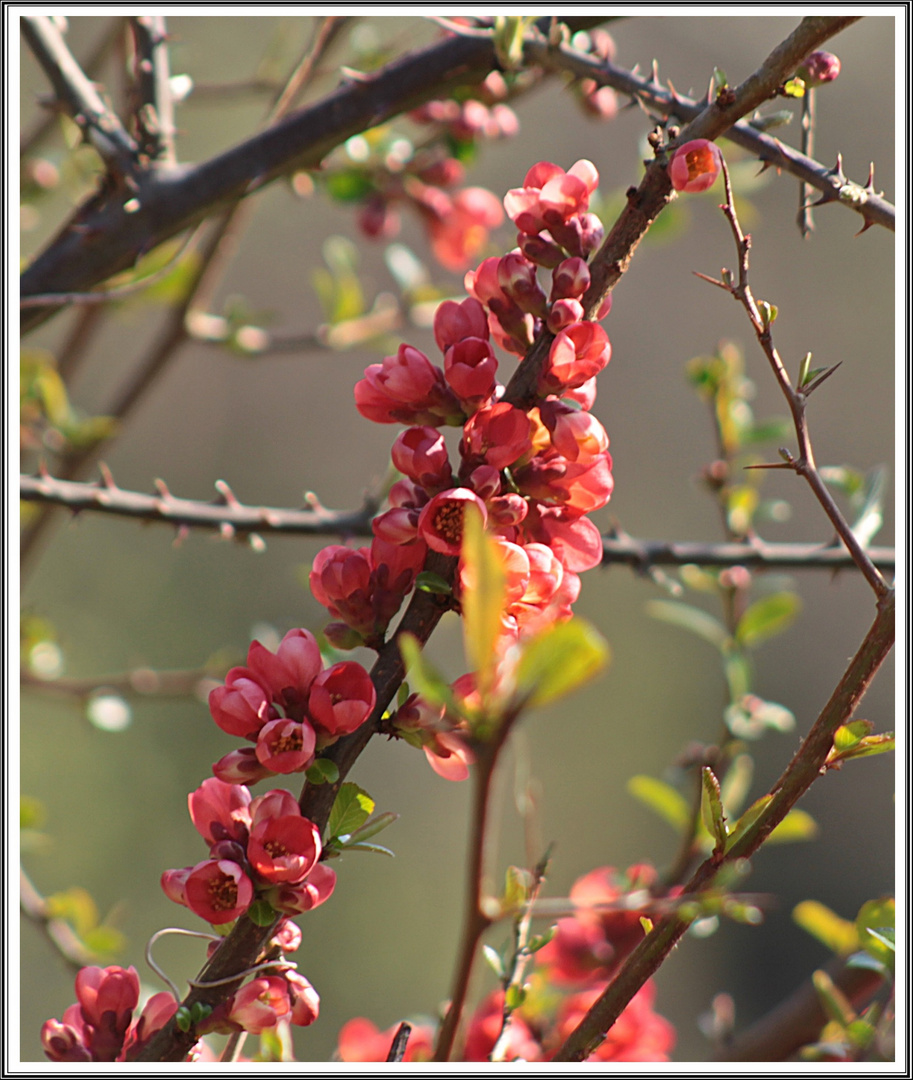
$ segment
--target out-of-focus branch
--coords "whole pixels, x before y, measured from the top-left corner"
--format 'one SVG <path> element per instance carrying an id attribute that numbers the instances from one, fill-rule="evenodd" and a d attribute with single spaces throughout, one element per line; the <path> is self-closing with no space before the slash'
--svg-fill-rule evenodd
<path id="1" fill-rule="evenodd" d="M 117 17 L 112 19 L 85 60 L 80 66 L 82 70 L 89 79 L 94 78 L 123 29 L 123 17 Z M 54 126 L 60 103 L 55 102 L 31 127 L 23 132 L 20 139 L 20 157 L 34 152 L 39 144 Z"/>
<path id="2" fill-rule="evenodd" d="M 93 83 L 89 80 L 70 51 L 52 16 L 21 16 L 21 30 L 35 57 L 53 85 L 58 101 L 63 104 L 107 166 L 118 175 L 135 180 L 138 173 L 138 147 L 117 116 L 104 101 Z"/>
<path id="3" fill-rule="evenodd" d="M 811 151 L 803 153 L 762 132 L 748 120 L 740 120 L 725 131 L 725 138 L 747 150 L 768 166 L 783 170 L 801 179 L 805 185 L 817 189 L 825 201 L 838 203 L 860 214 L 868 224 L 878 224 L 894 232 L 895 226 L 895 207 L 871 188 L 871 178 L 866 187 L 848 181 L 839 168 L 830 169 L 810 157 Z M 653 78 L 645 78 L 608 61 L 598 59 L 564 45 L 551 46 L 538 39 L 528 38 L 524 46 L 527 58 L 550 69 L 569 72 L 577 77 L 590 79 L 630 96 L 659 115 L 692 122 L 707 110 L 707 103 L 689 98 L 661 85 Z M 712 136 L 690 134 L 688 138 Z"/>
<path id="4" fill-rule="evenodd" d="M 328 510 L 315 501 L 312 509 L 275 508 L 240 504 L 220 482 L 220 499 L 210 502 L 177 498 L 161 483 L 156 495 L 123 490 L 111 482 L 87 483 L 60 480 L 47 475 L 20 477 L 20 497 L 23 501 L 51 504 L 68 508 L 75 513 L 87 511 L 168 524 L 180 528 L 197 528 L 234 536 L 281 534 L 290 535 L 371 537 L 371 520 L 380 506 L 376 499 L 367 499 L 361 508 L 343 511 Z M 603 538 L 603 565 L 623 564 L 642 571 L 661 566 L 742 566 L 761 569 L 846 569 L 856 566 L 850 553 L 843 547 L 801 543 L 730 542 L 714 543 L 645 540 L 612 532 Z M 865 549 L 873 565 L 892 572 L 896 563 L 894 548 L 872 547 Z"/>
<path id="5" fill-rule="evenodd" d="M 714 1061 L 787 1061 L 802 1047 L 815 1041 L 829 1018 L 823 1009 L 820 997 L 810 978 L 772 1010 L 750 1027 L 729 1041 L 713 1055 Z M 878 972 L 868 969 L 849 967 L 843 959 L 835 959 L 826 968 L 836 987 L 858 1011 L 864 1008 L 883 985 L 883 979 Z"/>
<path id="6" fill-rule="evenodd" d="M 836 729 L 850 720 L 875 675 L 893 647 L 895 631 L 895 593 L 891 592 L 878 604 L 878 613 L 864 640 L 805 740 L 769 794 L 769 800 L 759 815 L 724 853 L 716 852 L 701 864 L 684 888 L 686 893 L 697 894 L 710 885 L 722 867 L 750 858 L 819 776 L 831 749 Z M 553 1061 L 583 1061 L 602 1040 L 638 990 L 655 973 L 684 934 L 691 922 L 673 914 L 659 921 L 628 957 L 611 983 L 557 1052 Z"/>
<path id="7" fill-rule="evenodd" d="M 76 973 L 84 966 L 93 962 L 96 958 L 84 945 L 67 922 L 51 914 L 46 901 L 37 890 L 24 870 L 20 870 L 20 907 L 22 912 L 28 919 L 46 938 L 71 970 Z"/>
<path id="8" fill-rule="evenodd" d="M 166 670 L 147 668 L 137 668 L 131 671 L 91 678 L 44 678 L 24 669 L 20 673 L 20 683 L 24 688 L 75 699 L 85 699 L 103 689 L 112 691 L 128 697 L 171 697 L 176 698 L 205 697 L 218 683 L 211 672 L 200 669 L 178 669 Z"/>
<path id="9" fill-rule="evenodd" d="M 163 165 L 173 165 L 175 161 L 175 132 L 173 99 L 169 82 L 168 40 L 165 19 L 163 15 L 142 15 L 129 18 L 135 45 L 135 77 L 137 97 L 136 123 L 143 140 L 143 150 L 154 161 Z"/>

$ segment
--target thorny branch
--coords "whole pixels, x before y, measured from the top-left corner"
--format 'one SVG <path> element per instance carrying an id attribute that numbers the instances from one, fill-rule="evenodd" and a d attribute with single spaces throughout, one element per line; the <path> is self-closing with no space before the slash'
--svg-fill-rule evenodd
<path id="1" fill-rule="evenodd" d="M 68 508 L 75 514 L 87 511 L 169 525 L 181 531 L 192 529 L 216 531 L 228 539 L 273 535 L 290 535 L 372 537 L 371 522 L 380 504 L 373 498 L 367 498 L 362 506 L 354 510 L 328 510 L 314 498 L 311 509 L 278 508 L 246 505 L 238 501 L 224 482 L 218 482 L 219 499 L 209 502 L 177 498 L 159 481 L 157 495 L 128 491 L 116 486 L 108 472 L 98 484 L 59 480 L 46 474 L 20 477 L 20 499 L 27 502 L 44 503 Z M 635 538 L 615 530 L 603 537 L 603 565 L 623 564 L 644 573 L 652 567 L 694 565 L 705 566 L 792 569 L 846 569 L 856 565 L 852 556 L 843 546 L 799 543 L 734 542 L 716 543 L 660 541 Z M 865 549 L 874 566 L 892 572 L 895 565 L 894 548 L 870 547 Z"/>

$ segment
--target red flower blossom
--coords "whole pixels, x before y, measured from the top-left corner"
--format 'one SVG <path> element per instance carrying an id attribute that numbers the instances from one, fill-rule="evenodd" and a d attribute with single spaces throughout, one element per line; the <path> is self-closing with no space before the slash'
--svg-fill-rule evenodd
<path id="1" fill-rule="evenodd" d="M 253 827 L 247 849 L 250 864 L 259 877 L 270 883 L 298 883 L 306 877 L 316 864 L 321 852 L 320 833 L 315 825 L 300 814 L 266 818 Z"/>
<path id="2" fill-rule="evenodd" d="M 269 723 L 262 728 L 258 736 L 255 753 L 259 762 L 273 773 L 285 774 L 303 771 L 313 762 L 315 756 L 316 734 L 309 723 L 280 718 Z"/>
<path id="3" fill-rule="evenodd" d="M 434 314 L 433 329 L 435 340 L 442 353 L 446 352 L 449 347 L 467 338 L 481 338 L 487 341 L 489 334 L 486 310 L 479 301 L 472 296 L 461 302 L 446 300 L 437 306 Z"/>
<path id="4" fill-rule="evenodd" d="M 447 555 L 460 555 L 463 535 L 463 520 L 466 503 L 472 502 L 479 508 L 484 523 L 487 518 L 485 506 L 475 493 L 464 488 L 455 488 L 438 494 L 423 508 L 419 521 L 419 531 L 428 546 L 434 550 Z"/>
<path id="5" fill-rule="evenodd" d="M 319 734 L 335 736 L 348 734 L 357 729 L 370 715 L 376 702 L 376 692 L 369 675 L 360 664 L 353 662 L 341 662 L 325 670 L 314 681 L 308 703 L 308 712 Z"/>
<path id="6" fill-rule="evenodd" d="M 697 139 L 686 143 L 676 149 L 668 165 L 668 173 L 673 187 L 676 191 L 695 192 L 705 191 L 714 184 L 721 170 L 722 164 L 722 156 L 715 144 L 705 139 Z"/>
<path id="7" fill-rule="evenodd" d="M 335 889 L 336 875 L 334 870 L 322 863 L 318 863 L 312 869 L 305 880 L 293 883 L 280 883 L 265 894 L 272 906 L 287 915 L 293 915 L 312 910 L 329 899 Z"/>
<path id="8" fill-rule="evenodd" d="M 338 1056 L 342 1062 L 386 1062 L 398 1025 L 393 1026 L 382 1033 L 371 1021 L 364 1018 L 354 1018 L 346 1023 L 340 1031 L 338 1042 Z M 403 1060 L 407 1062 L 422 1062 L 431 1060 L 433 1052 L 433 1031 L 429 1026 L 415 1024 L 412 1028 Z"/>
<path id="9" fill-rule="evenodd" d="M 310 685 L 322 667 L 321 655 L 314 635 L 303 629 L 291 629 L 283 638 L 274 654 L 258 641 L 253 641 L 249 648 L 247 661 L 249 669 L 255 677 L 272 695 L 273 700 L 294 707 L 305 702 Z"/>
<path id="10" fill-rule="evenodd" d="M 466 458 L 483 459 L 486 464 L 498 470 L 512 465 L 532 451 L 529 416 L 523 410 L 506 402 L 497 402 L 479 409 L 465 424 L 461 452 Z"/>
<path id="11" fill-rule="evenodd" d="M 469 775 L 469 768 L 475 761 L 474 754 L 461 735 L 455 731 L 450 732 L 442 731 L 433 734 L 429 742 L 423 745 L 423 750 L 432 769 L 442 778 L 456 782 L 467 779 Z"/>
<path id="12" fill-rule="evenodd" d="M 611 359 L 611 346 L 605 330 L 595 322 L 580 322 L 560 330 L 550 348 L 548 362 L 540 376 L 539 391 L 542 396 L 553 394 L 559 395 L 568 388 L 578 388 L 600 372 Z"/>
<path id="13" fill-rule="evenodd" d="M 364 378 L 355 384 L 354 393 L 357 410 L 366 418 L 381 423 L 400 423 L 437 426 L 448 423 L 461 423 L 462 414 L 459 404 L 445 383 L 443 373 L 419 350 L 404 343 L 400 346 L 396 355 L 385 357 L 383 363 L 370 365 L 365 370 Z"/>
<path id="14" fill-rule="evenodd" d="M 288 1015 L 291 1010 L 287 985 L 283 977 L 277 976 L 267 976 L 254 979 L 235 993 L 227 1014 L 228 1021 L 240 1029 L 257 1035 L 269 1028 L 274 1027 L 279 1019 Z"/>
<path id="15" fill-rule="evenodd" d="M 839 76 L 841 69 L 841 62 L 836 55 L 822 50 L 818 50 L 808 55 L 795 73 L 803 79 L 808 87 L 814 87 L 834 80 Z"/>
<path id="16" fill-rule="evenodd" d="M 508 216 L 522 232 L 534 235 L 564 224 L 587 210 L 589 197 L 598 184 L 598 173 L 592 163 L 586 160 L 579 160 L 566 172 L 558 166 L 548 162 L 541 162 L 533 166 L 525 177 L 523 187 L 509 191 L 503 200 Z"/>
<path id="17" fill-rule="evenodd" d="M 609 1031 L 607 1037 L 586 1060 L 594 1062 L 663 1062 L 669 1060 L 669 1054 L 675 1043 L 675 1029 L 666 1019 L 654 1012 L 655 985 L 648 981 L 634 996 Z M 554 1039 L 556 1049 L 574 1029 L 605 987 L 598 986 L 568 998 L 560 1011 Z"/>
<path id="18" fill-rule="evenodd" d="M 255 737 L 258 729 L 278 714 L 271 704 L 268 691 L 253 677 L 253 673 L 245 668 L 238 667 L 230 670 L 226 676 L 224 685 L 215 688 L 210 692 L 208 701 L 211 714 L 217 725 L 229 734 L 242 738 Z"/>
<path id="19" fill-rule="evenodd" d="M 466 338 L 448 348 L 444 357 L 445 379 L 460 401 L 467 413 L 474 412 L 494 394 L 498 361 L 487 339 L 479 338 Z"/>
<path id="20" fill-rule="evenodd" d="M 236 862 L 223 859 L 217 860 L 209 859 L 197 864 L 190 872 L 185 881 L 184 892 L 186 905 L 197 915 L 214 925 L 220 925 L 233 921 L 246 911 L 253 899 L 253 883 Z"/>
<path id="21" fill-rule="evenodd" d="M 425 489 L 432 492 L 451 485 L 452 474 L 446 445 L 443 436 L 436 428 L 427 426 L 416 426 L 405 429 L 397 438 L 391 450 L 391 458 L 396 468 Z"/>
<path id="22" fill-rule="evenodd" d="M 257 760 L 255 747 L 241 747 L 230 752 L 213 764 L 212 769 L 214 776 L 219 780 L 230 785 L 251 785 L 269 776 L 273 775 L 273 771 L 265 767 Z"/>
<path id="23" fill-rule="evenodd" d="M 203 781 L 199 787 L 188 796 L 188 807 L 194 826 L 206 842 L 210 845 L 223 840 L 246 842 L 251 819 L 250 814 L 251 795 L 247 788 L 224 782 L 216 778 L 210 778 Z"/>
<path id="24" fill-rule="evenodd" d="M 481 253 L 488 241 L 489 231 L 502 223 L 503 215 L 500 203 L 489 190 L 479 187 L 471 187 L 458 192 L 452 199 L 446 213 L 436 213 L 429 215 L 428 226 L 432 251 L 442 266 L 453 271 L 463 270 Z"/>
<path id="25" fill-rule="evenodd" d="M 502 1025 L 504 992 L 499 990 L 489 994 L 472 1016 L 467 1032 L 464 1056 L 465 1061 L 487 1061 L 498 1040 Z M 542 1049 L 529 1027 L 521 1016 L 516 1013 L 511 1016 L 503 1061 L 542 1061 Z"/>
<path id="26" fill-rule="evenodd" d="M 320 999 L 317 992 L 306 978 L 293 969 L 283 973 L 283 977 L 286 983 L 291 1007 L 291 1022 L 297 1026 L 308 1026 L 318 1019 L 319 1013 Z"/>

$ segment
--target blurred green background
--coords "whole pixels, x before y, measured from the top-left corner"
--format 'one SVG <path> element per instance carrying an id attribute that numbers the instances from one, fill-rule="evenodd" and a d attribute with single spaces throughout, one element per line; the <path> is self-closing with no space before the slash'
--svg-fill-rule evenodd
<path id="1" fill-rule="evenodd" d="M 725 692 L 718 660 L 708 645 L 645 615 L 645 602 L 665 594 L 650 580 L 618 568 L 586 573 L 577 612 L 594 622 L 611 643 L 614 662 L 598 683 L 525 721 L 501 780 L 497 843 L 490 862 L 499 883 L 509 862 L 524 862 L 523 836 L 511 795 L 513 761 L 522 760 L 541 785 L 537 831 L 555 850 L 547 894 L 564 896 L 576 877 L 597 866 L 673 859 L 675 835 L 624 790 L 632 773 L 663 776 L 688 743 L 717 738 Z M 82 885 L 129 938 L 124 956 L 158 990 L 141 957 L 147 937 L 165 925 L 205 928 L 166 899 L 157 882 L 163 869 L 195 863 L 206 854 L 186 812 L 186 797 L 233 742 L 214 727 L 202 701 L 138 700 L 129 729 L 116 735 L 92 728 L 77 707 L 48 694 L 22 694 L 21 790 L 45 804 L 49 849 L 26 857 L 27 870 L 43 894 Z M 368 348 L 249 359 L 191 344 L 178 354 L 105 459 L 123 488 L 147 491 L 158 476 L 182 497 L 208 499 L 221 478 L 247 503 L 294 507 L 310 489 L 329 507 L 352 508 L 383 474 L 397 429 L 362 421 L 352 403 L 352 386 L 378 354 Z M 678 199 L 662 237 L 648 237 L 618 289 L 606 325 L 614 348 L 595 409 L 610 434 L 617 488 L 596 524 L 616 522 L 638 538 L 722 540 L 716 508 L 695 480 L 716 451 L 707 409 L 685 385 L 684 364 L 728 337 L 743 345 L 758 418 L 787 412 L 740 307 L 692 275 L 733 265 L 733 241 L 711 195 Z M 194 668 L 222 649 L 240 658 L 257 627 L 320 629 L 326 616 L 300 582 L 322 541 L 271 537 L 264 553 L 196 534 L 176 548 L 167 529 L 89 515 L 59 525 L 24 586 L 23 607 L 54 622 L 69 676 L 92 677 L 140 666 Z M 460 921 L 469 786 L 445 782 L 405 744 L 374 742 L 351 776 L 400 819 L 383 837 L 396 859 L 353 853 L 335 864 L 340 878 L 333 901 L 301 920 L 305 941 L 295 959 L 322 996 L 320 1021 L 295 1036 L 300 1061 L 326 1061 L 345 1020 L 363 1014 L 383 1028 L 409 1015 L 433 1013 L 448 992 Z M 770 171 L 747 196 L 743 223 L 754 235 L 752 283 L 756 295 L 780 306 L 775 340 L 791 372 L 808 349 L 821 367 L 842 360 L 841 369 L 813 399 L 811 428 L 818 464 L 869 468 L 894 461 L 894 237 L 879 227 L 854 240 L 861 219 L 837 206 L 816 211 L 817 232 L 804 242 L 796 229 L 797 181 Z M 790 918 L 792 906 L 811 896 L 851 919 L 863 901 L 894 889 L 893 758 L 885 755 L 823 777 L 802 805 L 821 826 L 814 842 L 761 851 L 747 887 L 775 898 L 760 928 L 726 923 L 709 939 L 687 938 L 660 972 L 657 1008 L 678 1026 L 677 1061 L 702 1060 L 710 1052 L 696 1022 L 720 990 L 733 994 L 740 1028 L 771 1007 L 828 957 Z M 210 310 L 237 294 L 281 331 L 313 331 L 323 318 L 310 280 L 327 236 L 346 235 L 358 244 L 366 295 L 395 290 L 380 245 L 361 240 L 351 210 L 319 195 L 303 200 L 279 182 L 257 197 L 253 217 Z M 757 743 L 752 799 L 769 789 L 823 705 L 874 616 L 870 591 L 855 574 L 794 573 L 805 606 L 796 624 L 757 653 L 755 691 L 795 712 L 798 729 Z M 503 195 L 537 161 L 593 160 L 607 196 L 639 182 L 649 119 L 634 107 L 607 124 L 587 118 L 556 79 L 517 101 L 520 135 L 485 147 L 466 179 Z M 887 198 L 894 199 L 893 19 L 865 18 L 832 43 L 844 70 L 818 97 L 817 158 L 830 165 L 841 152 L 848 176 L 864 182 L 870 160 Z M 703 95 L 716 66 L 737 85 L 799 21 L 796 16 L 636 17 L 613 22 L 618 63 L 658 69 L 681 92 Z M 313 19 L 292 16 L 171 18 L 172 71 L 204 84 L 250 78 L 266 54 L 284 71 L 307 42 Z M 153 338 L 163 310 L 132 302 L 107 320 L 71 393 L 86 413 L 100 413 Z M 39 1026 L 73 1002 L 72 976 L 30 925 L 22 926 L 22 1056 L 40 1061 Z M 263 97 L 195 104 L 193 95 L 178 111 L 180 159 L 198 161 L 252 132 L 263 112 Z M 772 472 L 763 493 L 793 505 L 791 520 L 764 526 L 767 540 L 829 541 L 824 514 L 792 474 Z M 373 17 L 352 27 L 402 51 L 435 36 L 435 26 L 418 18 Z M 157 946 L 157 956 L 176 981 L 196 975 L 202 946 L 174 937 Z M 894 727 L 893 673 L 885 667 L 860 711 L 882 730 Z M 23 239 L 25 257 L 38 250 L 66 213 L 60 194 L 43 203 Z M 464 670 L 456 619 L 441 626 L 430 652 L 453 678 Z M 28 123 L 45 82 L 24 48 L 23 116 Z M 70 19 L 73 50 L 83 56 L 106 22 L 95 16 Z M 69 313 L 33 334 L 28 344 L 55 349 L 68 331 Z M 420 227 L 407 219 L 399 239 L 432 265 Z M 406 326 L 400 336 L 436 356 L 430 331 Z M 433 280 L 458 295 L 462 278 L 434 267 Z M 514 243 L 511 228 L 501 228 L 493 253 Z M 891 506 L 879 542 L 893 542 Z M 332 55 L 326 90 L 346 49 Z M 797 146 L 798 117 L 782 137 Z"/>

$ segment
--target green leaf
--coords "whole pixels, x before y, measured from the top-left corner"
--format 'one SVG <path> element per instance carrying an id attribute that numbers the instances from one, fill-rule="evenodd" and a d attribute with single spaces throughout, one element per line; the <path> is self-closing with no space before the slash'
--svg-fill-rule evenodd
<path id="1" fill-rule="evenodd" d="M 506 872 L 504 893 L 501 901 L 502 911 L 506 914 L 513 914 L 519 912 L 526 903 L 529 897 L 529 891 L 531 882 L 529 873 L 525 870 L 516 866 L 509 866 Z"/>
<path id="2" fill-rule="evenodd" d="M 451 585 L 440 575 L 431 571 L 422 571 L 416 576 L 415 586 L 417 590 L 439 595 L 451 595 L 453 590 Z"/>
<path id="3" fill-rule="evenodd" d="M 309 783 L 316 785 L 327 783 L 335 783 L 339 778 L 339 770 L 337 765 L 332 761 L 327 759 L 317 758 L 306 771 L 305 775 Z"/>
<path id="4" fill-rule="evenodd" d="M 750 605 L 740 620 L 736 629 L 736 639 L 744 648 L 753 648 L 763 641 L 785 630 L 794 620 L 800 609 L 801 604 L 797 595 L 791 592 L 778 592 L 762 598 Z"/>
<path id="5" fill-rule="evenodd" d="M 883 506 L 887 480 L 887 471 L 883 465 L 872 471 L 863 494 L 861 506 L 851 527 L 852 532 L 863 548 L 869 545 L 883 525 Z"/>
<path id="6" fill-rule="evenodd" d="M 507 987 L 505 994 L 505 1006 L 508 1010 L 513 1011 L 519 1008 L 526 1001 L 527 993 L 524 987 L 513 984 Z"/>
<path id="7" fill-rule="evenodd" d="M 688 803 L 680 793 L 664 781 L 645 775 L 634 775 L 628 781 L 626 787 L 630 794 L 655 812 L 681 835 L 691 827 L 691 817 Z"/>
<path id="8" fill-rule="evenodd" d="M 362 843 L 376 836 L 395 822 L 400 816 L 396 813 L 388 811 L 371 818 L 350 834 L 350 840 Z"/>
<path id="9" fill-rule="evenodd" d="M 703 610 L 681 602 L 657 599 L 646 602 L 646 611 L 652 617 L 687 630 L 704 639 L 721 651 L 725 649 L 730 639 L 726 629 L 720 621 Z"/>
<path id="10" fill-rule="evenodd" d="M 127 938 L 122 932 L 113 927 L 103 924 L 90 930 L 82 935 L 81 939 L 86 948 L 99 960 L 113 959 L 123 953 L 127 945 Z"/>
<path id="11" fill-rule="evenodd" d="M 794 922 L 837 955 L 850 955 L 859 945 L 859 935 L 853 923 L 840 917 L 825 905 L 815 900 L 807 900 L 797 904 L 792 913 Z"/>
<path id="12" fill-rule="evenodd" d="M 738 701 L 748 695 L 751 684 L 751 666 L 747 657 L 742 652 L 733 652 L 724 659 L 724 672 L 731 700 Z"/>
<path id="13" fill-rule="evenodd" d="M 886 897 L 876 900 L 867 901 L 861 908 L 856 918 L 855 925 L 861 946 L 867 952 L 893 972 L 895 955 L 894 940 L 895 912 L 894 898 Z"/>
<path id="14" fill-rule="evenodd" d="M 604 639 L 589 623 L 577 616 L 552 626 L 535 635 L 525 643 L 516 671 L 517 692 L 533 706 L 540 706 L 551 702 L 576 689 L 592 678 L 608 664 L 610 656 L 609 646 Z"/>
<path id="15" fill-rule="evenodd" d="M 418 641 L 412 634 L 402 633 L 397 639 L 407 670 L 408 677 L 416 692 L 432 705 L 444 706 L 452 710 L 454 706 L 453 694 L 449 685 L 443 677 L 426 659 Z"/>
<path id="16" fill-rule="evenodd" d="M 813 839 L 817 834 L 818 828 L 816 823 L 809 813 L 803 810 L 794 808 L 788 812 L 785 818 L 773 829 L 766 842 L 772 844 L 797 842 Z"/>
<path id="17" fill-rule="evenodd" d="M 252 902 L 246 913 L 249 919 L 256 925 L 262 927 L 269 926 L 273 921 L 278 913 L 266 900 L 260 899 Z"/>
<path id="18" fill-rule="evenodd" d="M 527 943 L 525 951 L 530 954 L 537 952 L 553 939 L 558 929 L 557 925 L 554 925 L 542 934 L 531 937 Z"/>
<path id="19" fill-rule="evenodd" d="M 375 804 L 373 799 L 359 786 L 351 782 L 346 782 L 341 786 L 329 816 L 328 831 L 330 836 L 348 836 L 365 823 L 373 811 Z"/>
<path id="20" fill-rule="evenodd" d="M 368 843 L 348 841 L 339 845 L 341 850 L 350 851 L 366 851 L 385 855 L 394 859 L 395 855 L 392 850 L 380 845 Z"/>
<path id="21" fill-rule="evenodd" d="M 841 753 L 859 744 L 863 737 L 871 733 L 874 726 L 871 721 L 861 720 L 839 726 L 834 735 L 834 749 Z"/>
<path id="22" fill-rule="evenodd" d="M 843 1029 L 855 1019 L 855 1014 L 849 1002 L 825 971 L 817 969 L 812 976 L 812 981 L 821 1003 L 826 1014 Z"/>
<path id="23" fill-rule="evenodd" d="M 727 838 L 726 847 L 727 852 L 749 829 L 761 816 L 771 801 L 772 796 L 766 795 L 756 801 L 742 814 L 731 828 Z"/>
<path id="24" fill-rule="evenodd" d="M 750 788 L 753 776 L 753 759 L 748 753 L 737 755 L 733 760 L 720 786 L 721 799 L 728 815 L 732 816 L 739 813 Z"/>
<path id="25" fill-rule="evenodd" d="M 466 503 L 463 517 L 462 576 L 466 586 L 463 593 L 462 606 L 465 650 L 474 671 L 476 687 L 483 703 L 487 701 L 496 679 L 498 664 L 497 642 L 502 632 L 502 613 L 505 601 L 506 577 L 502 561 L 493 539 L 486 534 L 480 511 L 473 503 Z"/>
<path id="26" fill-rule="evenodd" d="M 724 812 L 720 795 L 720 785 L 718 780 L 710 767 L 704 766 L 702 770 L 702 788 L 701 811 L 702 820 L 707 830 L 716 842 L 716 847 L 720 850 L 724 850 L 727 836 Z"/>
<path id="27" fill-rule="evenodd" d="M 354 202 L 363 200 L 373 189 L 374 185 L 365 173 L 360 170 L 351 169 L 331 174 L 326 177 L 325 184 L 327 192 L 333 199 L 343 202 Z"/>

